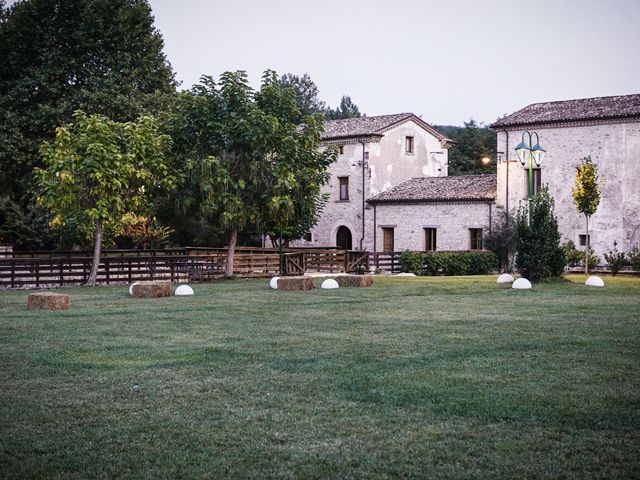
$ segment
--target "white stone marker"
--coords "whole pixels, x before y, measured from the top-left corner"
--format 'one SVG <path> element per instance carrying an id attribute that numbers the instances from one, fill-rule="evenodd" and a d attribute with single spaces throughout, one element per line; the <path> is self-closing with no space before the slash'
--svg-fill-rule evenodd
<path id="1" fill-rule="evenodd" d="M 586 287 L 587 286 L 600 287 L 604 287 L 604 282 L 601 277 L 595 275 L 591 275 L 585 282 Z"/>
<path id="2" fill-rule="evenodd" d="M 183 296 L 194 295 L 194 291 L 193 290 L 190 286 L 186 285 L 181 285 L 176 288 L 174 295 L 177 296 Z"/>
<path id="3" fill-rule="evenodd" d="M 323 289 L 332 289 L 339 288 L 339 285 L 336 280 L 332 279 L 327 279 L 322 282 L 321 287 Z"/>
<path id="4" fill-rule="evenodd" d="M 514 281 L 514 277 L 511 275 L 507 273 L 503 273 L 497 278 L 497 282 L 498 284 L 507 283 L 513 283 Z"/>
<path id="5" fill-rule="evenodd" d="M 132 283 L 129 287 L 129 293 L 132 297 L 133 295 L 133 289 L 134 285 L 137 285 L 141 282 L 136 282 Z"/>
<path id="6" fill-rule="evenodd" d="M 395 276 L 402 277 L 413 277 L 417 276 L 413 273 L 409 272 L 403 272 L 399 273 Z"/>
<path id="7" fill-rule="evenodd" d="M 280 277 L 272 277 L 270 281 L 270 287 L 273 289 L 277 289 L 278 287 L 278 281 Z"/>
<path id="8" fill-rule="evenodd" d="M 518 278 L 513 282 L 512 287 L 514 289 L 531 289 L 532 287 L 530 281 L 524 278 Z"/>

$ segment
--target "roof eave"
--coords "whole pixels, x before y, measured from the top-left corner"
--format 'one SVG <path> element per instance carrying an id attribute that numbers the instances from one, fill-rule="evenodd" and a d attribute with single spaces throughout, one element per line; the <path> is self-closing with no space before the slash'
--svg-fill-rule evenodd
<path id="1" fill-rule="evenodd" d="M 454 202 L 463 203 L 488 203 L 495 202 L 496 198 L 494 195 L 493 197 L 473 198 L 448 198 L 426 199 L 377 199 L 373 198 L 366 200 L 367 203 L 374 204 L 418 204 L 441 203 L 450 203 Z"/>

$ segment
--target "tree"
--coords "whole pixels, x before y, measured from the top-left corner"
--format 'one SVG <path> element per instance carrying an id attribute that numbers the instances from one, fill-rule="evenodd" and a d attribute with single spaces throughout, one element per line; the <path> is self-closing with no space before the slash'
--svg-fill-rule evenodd
<path id="1" fill-rule="evenodd" d="M 496 168 L 494 161 L 490 167 L 483 166 L 481 162 L 482 158 L 487 157 L 491 159 L 495 159 L 497 154 L 496 145 L 496 131 L 479 124 L 472 118 L 468 122 L 464 122 L 464 127 L 450 126 L 437 126 L 436 128 L 445 135 L 455 141 L 455 145 L 449 150 L 449 175 L 459 175 L 479 173 L 496 173 Z"/>
<path id="2" fill-rule="evenodd" d="M 597 172 L 597 167 L 592 161 L 590 155 L 581 160 L 581 162 L 576 169 L 576 178 L 574 187 L 572 190 L 572 196 L 578 212 L 585 216 L 586 226 L 585 273 L 589 272 L 589 248 L 590 244 L 589 233 L 589 218 L 596 212 L 600 202 L 600 187 Z"/>
<path id="3" fill-rule="evenodd" d="M 335 149 L 318 150 L 322 133 L 322 116 L 318 114 L 306 116 L 302 127 L 298 127 L 299 111 L 293 89 L 283 86 L 274 71 L 265 71 L 260 91 L 254 92 L 248 84 L 246 72 L 223 72 L 218 84 L 210 77 L 203 77 L 200 84 L 180 96 L 176 111 L 170 120 L 169 130 L 174 140 L 173 150 L 175 157 L 184 168 L 184 183 L 177 196 L 178 206 L 184 211 L 216 223 L 227 233 L 227 258 L 225 276 L 232 277 L 234 253 L 239 231 L 250 228 L 263 233 L 273 229 L 295 231 L 300 224 L 312 218 L 321 200 L 320 189 L 328 180 L 327 167 L 336 159 Z"/>
<path id="4" fill-rule="evenodd" d="M 0 178 L 0 190 L 8 199 L 7 207 L 26 210 L 33 197 L 33 168 L 43 166 L 37 151 L 40 145 L 53 138 L 57 126 L 70 122 L 74 111 L 78 110 L 105 115 L 115 121 L 131 121 L 144 114 L 156 113 L 165 108 L 175 92 L 176 85 L 171 67 L 162 51 L 163 43 L 161 35 L 154 27 L 150 6 L 146 0 L 21 0 L 7 8 L 0 4 L 0 109 L 0 162 L 3 174 Z"/>
<path id="5" fill-rule="evenodd" d="M 533 282 L 554 277 L 559 277 L 563 271 L 565 264 L 564 252 L 560 244 L 560 236 L 557 219 L 554 212 L 554 202 L 546 187 L 543 187 L 533 198 L 530 204 L 530 220 L 526 205 L 518 210 L 516 218 L 516 246 L 517 252 L 516 267 L 523 276 Z"/>
<path id="6" fill-rule="evenodd" d="M 338 107 L 336 109 L 332 109 L 329 107 L 326 109 L 325 114 L 326 118 L 331 120 L 338 119 L 358 118 L 363 117 L 357 106 L 352 101 L 350 96 L 343 96 Z"/>
<path id="7" fill-rule="evenodd" d="M 294 88 L 295 94 L 295 100 L 300 112 L 300 121 L 307 115 L 324 112 L 326 107 L 326 103 L 318 98 L 319 91 L 318 88 L 309 75 L 305 73 L 301 76 L 288 73 L 279 78 L 279 82 L 282 86 Z"/>
<path id="8" fill-rule="evenodd" d="M 43 206 L 55 213 L 51 227 L 58 228 L 71 220 L 79 223 L 92 232 L 94 246 L 93 262 L 87 285 L 95 286 L 100 257 L 105 222 L 117 223 L 126 212 L 148 214 L 153 197 L 161 190 L 173 187 L 175 179 L 165 160 L 165 152 L 171 139 L 165 135 L 159 135 L 154 117 L 142 117 L 136 122 L 118 123 L 99 115 L 88 116 L 80 110 L 74 114 L 75 123 L 57 128 L 55 142 L 42 144 L 41 153 L 45 165 L 44 169 L 37 168 L 35 173 L 41 193 L 39 200 Z"/>
<path id="9" fill-rule="evenodd" d="M 508 272 L 512 271 L 512 265 L 511 261 L 514 251 L 514 246 L 516 239 L 516 232 L 514 218 L 507 212 L 502 212 L 497 221 L 483 238 L 483 243 L 485 248 L 493 252 L 500 261 L 500 267 L 501 271 Z"/>

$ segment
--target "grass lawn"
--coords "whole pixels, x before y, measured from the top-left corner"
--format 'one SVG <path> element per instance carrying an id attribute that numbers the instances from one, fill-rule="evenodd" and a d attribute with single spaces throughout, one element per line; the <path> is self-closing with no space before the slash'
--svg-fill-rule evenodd
<path id="1" fill-rule="evenodd" d="M 377 278 L 373 288 L 284 292 L 271 290 L 266 280 L 194 284 L 196 296 L 158 299 L 130 299 L 126 286 L 68 289 L 73 307 L 65 312 L 31 312 L 26 309 L 27 292 L 0 292 L 0 478 L 384 478 L 407 477 L 446 478 L 640 478 L 640 279 L 605 277 L 605 289 L 583 287 L 584 277 L 572 276 L 568 281 L 536 285 L 532 291 L 514 291 L 494 283 L 496 277 L 418 278 Z"/>

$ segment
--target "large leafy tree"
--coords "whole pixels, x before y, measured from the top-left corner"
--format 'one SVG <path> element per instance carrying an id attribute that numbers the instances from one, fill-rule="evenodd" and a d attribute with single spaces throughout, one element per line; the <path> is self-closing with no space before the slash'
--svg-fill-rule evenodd
<path id="1" fill-rule="evenodd" d="M 299 224 L 313 217 L 320 200 L 320 187 L 328 181 L 327 167 L 336 159 L 334 149 L 318 150 L 322 132 L 322 115 L 307 115 L 303 126 L 298 126 L 299 110 L 293 89 L 283 85 L 273 71 L 265 72 L 260 90 L 255 93 L 249 85 L 244 71 L 222 73 L 218 84 L 210 77 L 203 77 L 201 83 L 181 95 L 169 127 L 174 143 L 173 149 L 176 160 L 184 167 L 184 183 L 177 193 L 176 200 L 185 213 L 214 222 L 226 232 L 228 249 L 225 276 L 232 276 L 234 254 L 239 232 L 248 229 L 264 233 L 272 229 L 294 231 Z"/>
<path id="2" fill-rule="evenodd" d="M 565 264 L 565 255 L 560 243 L 560 234 L 558 228 L 558 222 L 554 212 L 554 202 L 545 186 L 533 198 L 529 206 L 524 206 L 519 209 L 516 218 L 516 247 L 517 251 L 516 268 L 526 278 L 534 282 L 548 278 L 559 277 L 563 271 Z"/>
<path id="3" fill-rule="evenodd" d="M 130 121 L 143 114 L 155 113 L 166 106 L 175 91 L 173 72 L 162 51 L 163 43 L 160 33 L 154 28 L 150 6 L 146 0 L 20 0 L 8 8 L 0 4 L 0 129 L 0 191 L 8 209 L 25 211 L 32 198 L 32 168 L 43 165 L 37 151 L 42 142 L 53 138 L 56 127 L 70 121 L 74 111 L 81 109 L 89 113 L 103 114 L 115 121 Z"/>
<path id="4" fill-rule="evenodd" d="M 586 227 L 585 272 L 588 273 L 590 241 L 589 240 L 589 218 L 596 212 L 600 202 L 600 187 L 597 172 L 597 167 L 592 161 L 591 156 L 586 156 L 576 168 L 576 176 L 574 188 L 572 190 L 572 197 L 579 213 L 585 215 Z"/>
<path id="5" fill-rule="evenodd" d="M 55 215 L 51 224 L 55 228 L 64 227 L 66 223 L 72 222 L 83 226 L 85 232 L 92 235 L 94 246 L 94 254 L 88 285 L 95 285 L 100 258 L 104 225 L 108 222 L 116 225 L 125 213 L 148 214 L 153 200 L 163 190 L 171 189 L 175 184 L 175 176 L 167 165 L 165 154 L 170 140 L 168 136 L 159 134 L 155 119 L 151 117 L 142 117 L 136 122 L 118 123 L 99 115 L 88 116 L 79 110 L 74 116 L 74 123 L 57 128 L 55 142 L 42 144 L 41 153 L 46 168 L 35 170 L 41 195 L 38 201 Z"/>
<path id="6" fill-rule="evenodd" d="M 496 173 L 495 160 L 488 166 L 482 164 L 482 159 L 486 157 L 490 159 L 496 159 L 496 132 L 478 123 L 472 118 L 468 122 L 464 122 L 464 127 L 452 126 L 437 126 L 436 128 L 442 133 L 455 141 L 455 145 L 450 149 L 448 157 L 449 161 L 449 175 L 479 174 L 486 173 Z"/>

